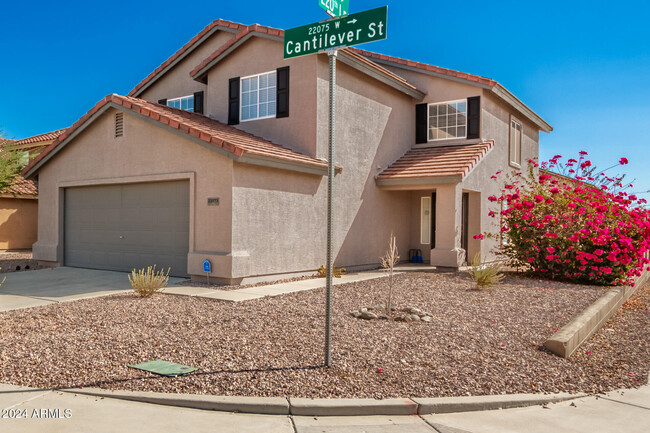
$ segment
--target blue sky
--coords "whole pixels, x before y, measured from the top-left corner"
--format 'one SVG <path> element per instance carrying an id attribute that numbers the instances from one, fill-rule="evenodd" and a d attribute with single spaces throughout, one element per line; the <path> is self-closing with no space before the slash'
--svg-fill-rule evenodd
<path id="1" fill-rule="evenodd" d="M 388 40 L 361 46 L 367 49 L 496 79 L 556 128 L 551 134 L 540 133 L 540 156 L 545 160 L 557 153 L 570 157 L 586 149 L 597 166 L 605 168 L 625 155 L 630 161 L 623 171 L 636 180 L 634 191 L 650 190 L 649 150 L 650 136 L 645 130 L 650 126 L 650 37 L 647 32 L 650 2 L 558 1 L 532 2 L 510 1 L 489 2 L 469 0 L 465 2 L 350 0 L 351 13 L 388 5 Z M 71 125 L 107 93 L 124 94 L 214 19 L 220 18 L 249 24 L 256 23 L 281 28 L 291 28 L 327 18 L 316 0 L 283 2 L 194 0 L 185 4 L 177 1 L 35 2 L 8 2 L 3 5 L 0 45 L 4 65 L 0 70 L 0 127 L 8 138 L 22 138 Z"/>

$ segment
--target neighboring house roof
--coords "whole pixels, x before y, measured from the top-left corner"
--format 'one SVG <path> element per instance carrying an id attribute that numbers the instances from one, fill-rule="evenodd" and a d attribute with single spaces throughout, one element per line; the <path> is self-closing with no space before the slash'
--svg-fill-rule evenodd
<path id="1" fill-rule="evenodd" d="M 378 185 L 390 186 L 436 183 L 450 183 L 462 181 L 480 161 L 494 146 L 494 140 L 471 145 L 421 148 L 415 148 L 408 151 L 400 158 L 375 177 Z"/>
<path id="2" fill-rule="evenodd" d="M 38 199 L 38 190 L 37 185 L 34 181 L 26 180 L 22 177 L 18 176 L 9 188 L 1 193 L 0 194 L 0 198 L 21 198 Z"/>
<path id="3" fill-rule="evenodd" d="M 129 111 L 139 117 L 164 127 L 196 142 L 219 152 L 238 162 L 272 167 L 323 175 L 327 173 L 327 162 L 305 155 L 202 115 L 150 102 L 137 98 L 113 94 L 105 97 L 73 125 L 64 132 L 23 170 L 23 175 L 29 178 L 47 161 L 93 121 L 111 107 L 125 111 Z"/>
<path id="4" fill-rule="evenodd" d="M 427 64 L 385 55 L 355 48 L 349 48 L 362 55 L 373 59 L 381 63 L 400 67 L 417 71 L 422 71 L 431 75 L 440 77 L 447 78 L 482 87 L 492 90 L 497 96 L 519 111 L 540 128 L 543 132 L 551 132 L 554 128 L 545 121 L 531 109 L 498 82 L 492 79 Z"/>
<path id="5" fill-rule="evenodd" d="M 19 146 L 27 144 L 34 144 L 54 140 L 68 128 L 65 128 L 54 131 L 37 135 L 19 140 L 15 141 L 15 144 Z"/>
<path id="6" fill-rule="evenodd" d="M 204 41 L 217 31 L 222 30 L 234 32 L 238 32 L 246 27 L 245 25 L 229 21 L 219 19 L 212 22 L 158 67 L 129 92 L 127 96 L 137 96 L 142 93 L 145 89 L 158 79 L 163 73 L 172 68 L 181 60 L 188 55 Z"/>

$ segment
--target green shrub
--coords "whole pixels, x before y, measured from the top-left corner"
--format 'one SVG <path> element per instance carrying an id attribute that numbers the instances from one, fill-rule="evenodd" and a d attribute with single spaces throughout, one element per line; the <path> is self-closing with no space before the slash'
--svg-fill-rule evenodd
<path id="1" fill-rule="evenodd" d="M 163 270 L 156 272 L 156 265 L 138 270 L 134 269 L 129 277 L 130 284 L 135 292 L 141 297 L 148 297 L 164 287 L 168 284 L 170 268 L 168 269 L 166 274 Z"/>
<path id="2" fill-rule="evenodd" d="M 346 269 L 344 268 L 338 268 L 335 266 L 333 266 L 333 275 L 335 278 L 339 278 L 346 273 Z M 317 271 L 317 276 L 320 278 L 325 278 L 327 275 L 327 271 L 325 267 L 326 266 L 320 266 Z"/>
<path id="3" fill-rule="evenodd" d="M 476 288 L 480 290 L 501 283 L 504 277 L 504 276 L 501 272 L 501 265 L 498 263 L 481 263 L 480 254 L 476 254 L 473 259 L 470 267 L 468 271 L 476 283 Z"/>

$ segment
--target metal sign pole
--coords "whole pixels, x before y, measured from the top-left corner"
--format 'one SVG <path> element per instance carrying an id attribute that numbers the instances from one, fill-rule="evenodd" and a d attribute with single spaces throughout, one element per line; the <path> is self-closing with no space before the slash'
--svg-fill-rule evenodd
<path id="1" fill-rule="evenodd" d="M 326 295 L 326 318 L 325 365 L 329 368 L 332 364 L 331 341 L 332 339 L 332 289 L 333 267 L 333 207 L 334 185 L 335 170 L 334 159 L 335 135 L 335 107 L 336 85 L 336 68 L 337 50 L 328 50 L 329 62 L 329 145 L 328 168 L 328 213 L 327 232 Z"/>

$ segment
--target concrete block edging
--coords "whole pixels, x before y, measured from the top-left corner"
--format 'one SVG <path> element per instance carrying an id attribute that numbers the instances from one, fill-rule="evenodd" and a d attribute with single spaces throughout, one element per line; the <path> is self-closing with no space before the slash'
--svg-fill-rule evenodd
<path id="1" fill-rule="evenodd" d="M 565 393 L 544 395 L 540 394 L 493 395 L 470 397 L 411 398 L 373 399 L 322 399 L 267 397 L 218 396 L 189 394 L 172 394 L 149 392 L 125 391 L 114 391 L 95 388 L 69 388 L 57 390 L 62 392 L 156 404 L 207 410 L 274 415 L 319 416 L 422 415 L 512 408 L 554 403 L 586 396 L 586 394 L 573 394 Z"/>
<path id="2" fill-rule="evenodd" d="M 645 271 L 640 277 L 636 279 L 634 286 L 617 287 L 610 290 L 603 295 L 579 314 L 552 336 L 545 341 L 544 346 L 549 350 L 560 357 L 567 358 L 577 350 L 581 344 L 602 327 L 616 312 L 636 291 L 640 287 L 647 283 L 650 279 L 650 271 Z"/>

